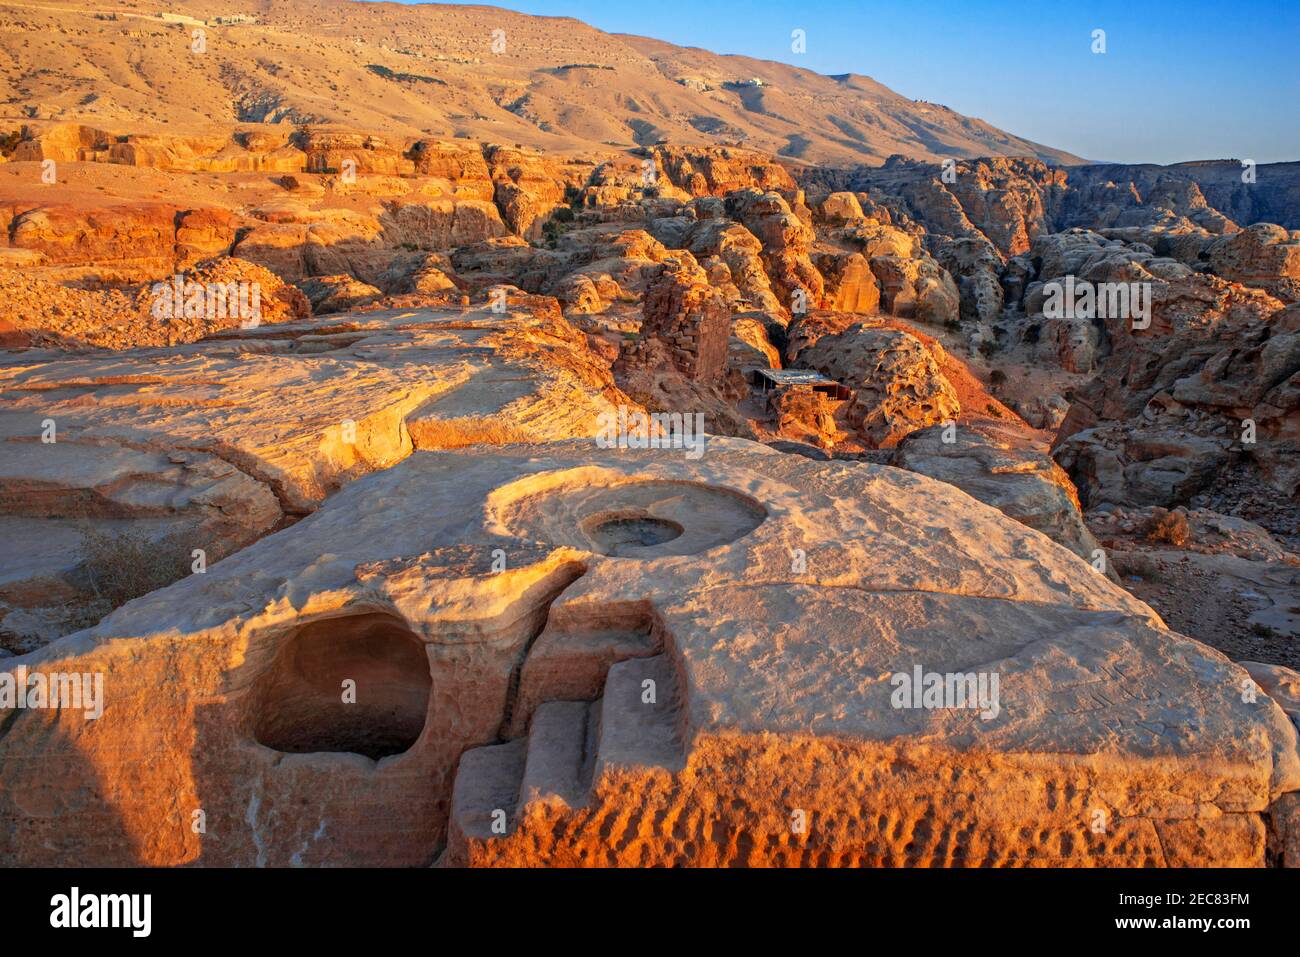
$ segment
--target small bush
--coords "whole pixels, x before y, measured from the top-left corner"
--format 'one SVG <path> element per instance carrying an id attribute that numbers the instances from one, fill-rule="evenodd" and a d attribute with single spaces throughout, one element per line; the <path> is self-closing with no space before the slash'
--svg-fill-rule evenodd
<path id="1" fill-rule="evenodd" d="M 1147 537 L 1150 541 L 1167 543 L 1176 546 L 1182 546 L 1190 539 L 1191 535 L 1190 525 L 1185 514 L 1175 511 L 1170 511 L 1152 521 Z"/>
<path id="2" fill-rule="evenodd" d="M 172 583 L 189 574 L 191 566 L 191 545 L 175 535 L 156 541 L 131 532 L 105 532 L 92 528 L 82 530 L 83 569 L 95 594 L 114 608 Z M 216 556 L 209 555 L 209 561 L 214 561 Z"/>

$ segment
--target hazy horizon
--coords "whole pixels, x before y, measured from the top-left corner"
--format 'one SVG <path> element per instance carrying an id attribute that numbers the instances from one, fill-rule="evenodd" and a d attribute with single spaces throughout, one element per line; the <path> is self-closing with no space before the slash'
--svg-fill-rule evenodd
<path id="1" fill-rule="evenodd" d="M 1300 161 L 1300 72 L 1294 68 L 1294 38 L 1300 34 L 1300 9 L 1264 0 L 1247 0 L 1229 9 L 1201 0 L 1136 5 L 1114 2 L 1052 7 L 1016 0 L 988 0 L 975 6 L 943 0 L 880 4 L 868 8 L 815 0 L 797 8 L 767 0 L 723 0 L 705 5 L 669 0 L 647 6 L 574 0 L 505 0 L 487 4 L 534 15 L 574 17 L 609 33 L 635 34 L 716 52 L 778 61 L 829 75 L 853 73 L 869 76 L 908 98 L 936 102 L 1027 139 L 1099 162 L 1164 164 L 1212 159 L 1252 159 L 1259 163 Z M 791 31 L 805 30 L 806 53 L 791 52 Z M 1092 53 L 1093 30 L 1105 30 L 1106 53 Z M 844 29 L 845 12 L 862 21 L 862 29 Z"/>

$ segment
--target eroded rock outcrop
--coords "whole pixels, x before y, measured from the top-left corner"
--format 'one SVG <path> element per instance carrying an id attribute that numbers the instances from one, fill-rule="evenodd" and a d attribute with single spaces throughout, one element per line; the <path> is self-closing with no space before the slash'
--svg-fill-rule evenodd
<path id="1" fill-rule="evenodd" d="M 317 314 L 344 312 L 380 300 L 383 294 L 379 289 L 355 279 L 349 275 L 332 275 L 334 276 L 315 277 L 302 281 L 298 286 L 311 302 L 313 311 Z"/>
<path id="2" fill-rule="evenodd" d="M 643 304 L 643 318 L 639 338 L 627 342 L 620 356 L 619 365 L 626 368 L 641 367 L 653 370 L 663 356 L 668 359 L 670 367 L 689 380 L 706 384 L 716 383 L 721 379 L 727 360 L 730 329 L 730 314 L 720 295 L 711 287 L 700 270 L 685 264 L 667 270 L 648 287 Z"/>
<path id="3" fill-rule="evenodd" d="M 1104 559 L 1098 561 L 1098 543 L 1084 523 L 1076 490 L 1065 471 L 1055 463 L 1041 443 L 1034 443 L 1022 428 L 983 422 L 945 429 L 942 425 L 916 430 L 904 437 L 895 449 L 892 464 L 946 482 L 1054 540 L 1104 572 L 1108 571 Z"/>
<path id="4" fill-rule="evenodd" d="M 731 147 L 687 147 L 664 146 L 653 149 L 653 160 L 674 185 L 694 196 L 723 196 L 736 190 L 747 189 L 792 191 L 797 188 L 788 171 L 769 157 L 756 151 Z"/>
<path id="5" fill-rule="evenodd" d="M 781 194 L 773 191 L 740 190 L 729 193 L 726 200 L 727 212 L 757 238 L 763 247 L 762 260 L 775 292 L 783 305 L 795 311 L 801 311 L 816 307 L 821 301 L 824 288 L 823 278 L 811 260 L 810 255 L 815 235 L 812 226 L 799 216 Z"/>
<path id="6" fill-rule="evenodd" d="M 891 447 L 913 430 L 955 419 L 961 408 L 955 392 L 942 373 L 929 347 L 902 330 L 858 323 L 841 332 L 821 336 L 814 344 L 797 352 L 798 364 L 818 371 L 849 387 L 853 393 L 847 407 L 848 420 L 876 447 Z"/>
<path id="7" fill-rule="evenodd" d="M 171 577 L 189 568 L 196 547 L 213 562 L 284 522 L 313 511 L 328 495 L 359 476 L 391 466 L 418 448 L 446 448 L 597 434 L 601 413 L 634 404 L 616 388 L 606 367 L 589 352 L 585 338 L 561 317 L 554 301 L 515 296 L 501 315 L 484 308 L 392 310 L 351 314 L 334 319 L 226 330 L 222 337 L 176 348 L 73 356 L 42 352 L 9 353 L 0 365 L 0 418 L 6 450 L 0 475 L 0 526 L 25 549 L 8 551 L 0 591 L 0 644 L 23 649 L 64 633 L 100 607 L 86 538 L 127 535 L 145 550 L 183 556 Z"/>
<path id="8" fill-rule="evenodd" d="M 607 452 L 595 463 L 590 442 L 475 453 L 423 453 L 347 487 L 309 518 L 114 614 L 91 630 L 5 663 L 7 668 L 105 673 L 104 714 L 17 712 L 0 741 L 0 857 L 10 863 L 183 864 L 773 864 L 1263 864 L 1270 839 L 1263 820 L 1300 786 L 1296 727 L 1267 694 L 1247 703 L 1237 691 L 1247 672 L 1212 650 L 1164 629 L 1153 613 L 1065 550 L 944 484 L 892 468 L 822 463 L 717 438 L 701 460 L 654 450 Z M 974 708 L 901 708 L 893 674 L 971 670 L 998 674 L 999 695 Z M 340 706 L 334 676 L 357 680 L 358 709 Z M 205 810 L 206 832 L 189 827 L 193 808 Z M 917 539 L 941 515 L 946 534 Z M 1152 732 L 1196 724 L 1197 735 Z M 493 571 L 493 548 L 506 555 L 504 571 Z M 52 800 L 51 782 L 78 802 Z M 800 809 L 808 827 L 790 829 Z"/>
<path id="9" fill-rule="evenodd" d="M 1225 279 L 1262 289 L 1284 302 L 1300 302 L 1300 235 L 1270 223 L 1261 223 L 1214 241 L 1204 249 L 1203 256 L 1215 274 Z"/>
<path id="10" fill-rule="evenodd" d="M 306 319 L 311 313 L 311 305 L 302 292 L 260 266 L 233 257 L 205 261 L 162 282 L 119 288 L 90 289 L 65 285 L 17 270 L 0 269 L 0 328 L 7 329 L 5 348 L 33 347 L 75 351 L 173 345 L 192 342 L 222 330 Z"/>
<path id="11" fill-rule="evenodd" d="M 1057 457 L 1074 478 L 1089 508 L 1100 504 L 1172 506 L 1185 503 L 1243 515 L 1282 535 L 1296 535 L 1295 495 L 1300 476 L 1294 467 L 1298 408 L 1294 380 L 1300 373 L 1295 310 L 1262 293 L 1206 275 L 1154 285 L 1151 329 L 1137 331 L 1123 321 L 1112 324 L 1111 351 L 1097 378 L 1078 392 L 1058 432 Z"/>
<path id="12" fill-rule="evenodd" d="M 1160 612 L 1172 628 L 1213 645 L 1235 659 L 1259 658 L 1285 665 L 1300 665 L 1300 613 L 1294 600 L 1300 585 L 1300 557 L 1264 528 L 1238 517 L 1200 508 L 1150 506 L 1138 508 L 1103 506 L 1088 513 L 1087 521 L 1128 589 Z"/>

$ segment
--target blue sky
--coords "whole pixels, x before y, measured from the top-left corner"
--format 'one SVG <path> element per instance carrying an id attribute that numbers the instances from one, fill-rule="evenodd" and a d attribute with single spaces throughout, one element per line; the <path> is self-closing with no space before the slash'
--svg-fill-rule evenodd
<path id="1" fill-rule="evenodd" d="M 1126 162 L 1159 162 L 1232 157 L 1267 162 L 1300 159 L 1300 0 L 1133 0 L 1084 3 L 1067 0 L 899 0 L 888 2 L 733 0 L 511 0 L 494 4 L 527 13 L 575 17 L 607 31 L 640 34 L 679 44 L 788 62 L 823 73 L 865 73 L 908 97 L 939 102 L 1019 135 L 1093 159 Z M 790 35 L 795 27 L 807 31 L 807 53 L 791 54 Z M 1105 29 L 1107 52 L 1097 56 L 1090 51 L 1092 30 Z"/>

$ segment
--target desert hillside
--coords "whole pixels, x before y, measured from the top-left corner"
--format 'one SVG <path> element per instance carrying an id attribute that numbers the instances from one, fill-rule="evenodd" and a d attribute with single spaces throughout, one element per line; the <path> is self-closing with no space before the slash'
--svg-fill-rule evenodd
<path id="1" fill-rule="evenodd" d="M 128 0 L 121 3 L 53 2 L 0 3 L 0 118 L 11 127 L 35 120 L 75 121 L 117 132 L 222 132 L 239 123 L 338 124 L 395 137 L 433 136 L 515 143 L 564 153 L 669 143 L 742 145 L 805 163 L 880 163 L 892 153 L 924 159 L 1024 154 L 1057 163 L 1078 162 L 1078 157 L 1028 141 L 935 104 L 910 100 L 863 76 L 828 77 L 784 64 L 679 47 L 646 38 L 610 35 L 574 19 L 535 17 L 487 6 L 364 4 L 341 0 L 246 0 L 232 3 L 189 0 L 162 5 Z M 203 29 L 202 52 L 194 52 L 194 29 Z"/>

